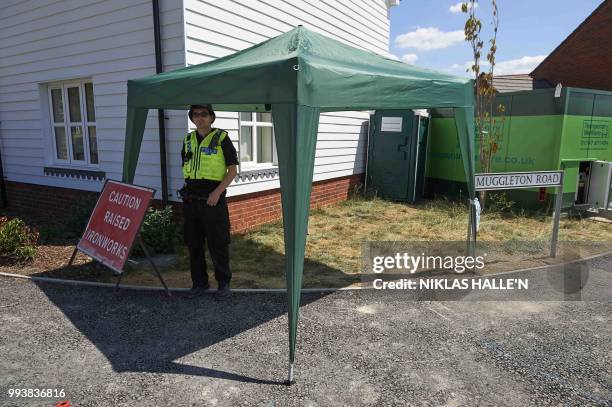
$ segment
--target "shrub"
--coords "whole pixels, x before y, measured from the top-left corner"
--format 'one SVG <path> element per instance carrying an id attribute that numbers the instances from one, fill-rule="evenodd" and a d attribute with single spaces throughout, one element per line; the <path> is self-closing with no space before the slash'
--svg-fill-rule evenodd
<path id="1" fill-rule="evenodd" d="M 511 213 L 515 206 L 515 202 L 507 197 L 506 192 L 488 192 L 486 200 L 486 208 L 485 208 L 488 212 Z"/>
<path id="2" fill-rule="evenodd" d="M 141 226 L 140 233 L 143 241 L 145 245 L 156 253 L 174 253 L 177 239 L 178 228 L 177 224 L 173 222 L 172 215 L 172 206 L 168 205 L 163 209 L 156 210 L 152 208 L 149 208 Z M 136 256 L 145 256 L 139 244 L 135 242 L 131 253 Z"/>
<path id="3" fill-rule="evenodd" d="M 93 194 L 78 198 L 75 203 L 70 209 L 69 214 L 66 219 L 65 230 L 66 237 L 80 237 L 84 231 L 93 210 L 97 202 L 98 196 Z"/>
<path id="4" fill-rule="evenodd" d="M 57 243 L 65 241 L 67 233 L 64 224 L 48 223 L 49 224 L 44 224 L 39 227 L 39 243 L 44 244 L 50 244 Z"/>
<path id="5" fill-rule="evenodd" d="M 23 262 L 33 260 L 36 253 L 36 242 L 38 238 L 38 234 L 25 224 L 21 219 L 17 218 L 9 220 L 5 217 L 0 218 L 0 256 L 7 257 L 18 262 Z"/>

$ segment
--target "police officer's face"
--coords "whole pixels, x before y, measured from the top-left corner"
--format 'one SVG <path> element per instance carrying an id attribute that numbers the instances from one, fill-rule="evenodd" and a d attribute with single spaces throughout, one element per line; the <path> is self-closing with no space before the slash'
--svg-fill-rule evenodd
<path id="1" fill-rule="evenodd" d="M 205 128 L 203 129 L 209 128 L 214 120 L 214 116 L 210 114 L 209 110 L 202 108 L 202 109 L 198 108 L 193 110 L 192 115 L 192 119 L 194 123 L 199 128 Z"/>

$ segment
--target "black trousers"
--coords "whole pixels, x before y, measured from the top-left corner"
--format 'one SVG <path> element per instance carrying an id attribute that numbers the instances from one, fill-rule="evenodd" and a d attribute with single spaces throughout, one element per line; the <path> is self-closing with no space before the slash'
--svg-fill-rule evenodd
<path id="1" fill-rule="evenodd" d="M 206 267 L 204 246 L 207 245 L 214 267 L 215 278 L 220 285 L 229 284 L 231 277 L 229 262 L 230 229 L 229 214 L 224 193 L 219 200 L 216 206 L 208 206 L 205 200 L 191 200 L 183 202 L 184 224 L 184 239 L 189 251 L 191 276 L 194 287 L 204 287 L 208 285 L 208 276 Z"/>

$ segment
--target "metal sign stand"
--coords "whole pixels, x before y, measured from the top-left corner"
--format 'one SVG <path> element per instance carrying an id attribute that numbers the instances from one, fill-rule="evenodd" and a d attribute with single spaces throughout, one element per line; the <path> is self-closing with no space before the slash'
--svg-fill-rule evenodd
<path id="1" fill-rule="evenodd" d="M 560 215 L 563 198 L 563 191 L 564 171 L 537 171 L 535 172 L 495 173 L 488 173 L 476 174 L 476 192 L 488 190 L 501 190 L 540 187 L 557 187 L 557 192 L 555 202 L 555 207 L 553 219 L 553 228 L 551 238 L 550 257 L 556 257 L 557 253 L 557 249 Z M 474 203 L 470 199 L 470 221 L 468 227 L 468 253 L 471 249 L 475 250 L 476 230 L 476 220 Z M 522 183 L 515 178 L 516 183 L 485 186 L 484 182 L 479 185 L 478 179 L 492 178 L 493 177 L 501 177 L 503 180 L 506 177 L 523 177 L 526 182 Z M 540 174 L 553 174 L 559 176 L 559 181 L 544 183 L 532 182 L 530 177 L 539 175 Z M 471 237 L 473 240 L 474 246 L 472 246 Z"/>
<path id="2" fill-rule="evenodd" d="M 557 195 L 555 201 L 555 206 L 553 224 L 553 229 L 552 233 L 551 242 L 550 257 L 556 257 L 557 251 L 558 233 L 559 229 L 560 215 L 562 203 L 563 191 L 563 186 L 564 172 L 562 172 L 560 184 L 557 188 Z"/>
<path id="3" fill-rule="evenodd" d="M 83 241 L 85 234 L 92 224 L 96 220 L 95 216 L 109 185 L 123 185 L 123 188 L 127 187 L 138 190 L 136 194 L 144 194 L 141 199 L 146 199 L 146 204 L 141 212 L 137 212 L 138 226 L 127 233 L 127 237 L 132 237 L 129 242 L 125 242 L 126 248 L 131 250 L 136 239 L 146 256 L 155 274 L 162 284 L 167 295 L 171 296 L 169 289 L 156 266 L 152 258 L 148 249 L 142 240 L 140 232 L 150 201 L 155 193 L 154 189 L 148 188 L 107 179 L 101 193 L 89 219 L 83 236 L 76 246 L 66 267 L 71 267 L 76 257 L 77 251 L 81 251 L 120 275 L 114 290 L 118 290 L 124 271 L 125 261 L 125 257 L 119 258 L 120 262 L 106 259 L 105 256 L 101 256 L 94 250 L 90 253 L 91 249 L 86 246 L 79 247 Z M 111 191 L 108 200 L 112 202 L 110 198 L 115 191 Z M 126 214 L 126 216 L 131 216 L 131 214 Z M 139 204 L 136 209 L 140 208 Z M 126 230 L 127 226 L 122 230 Z"/>
<path id="4" fill-rule="evenodd" d="M 476 224 L 476 210 L 473 200 L 469 199 L 470 203 L 469 210 L 468 226 L 467 237 L 467 247 L 466 249 L 468 257 L 469 256 L 475 257 L 475 244 L 477 235 Z"/>
<path id="5" fill-rule="evenodd" d="M 145 254 L 150 264 L 154 271 L 154 273 L 150 273 L 157 276 L 162 284 L 167 295 L 167 296 L 171 297 L 171 293 L 163 278 L 160 273 L 153 260 L 148 249 L 142 240 L 139 232 L 136 236 L 137 241 Z M 75 246 L 75 248 L 66 267 L 67 268 L 71 267 L 76 257 L 78 251 L 78 247 Z M 115 291 L 119 290 L 119 286 L 123 275 L 123 273 L 119 274 L 117 282 L 115 286 Z"/>

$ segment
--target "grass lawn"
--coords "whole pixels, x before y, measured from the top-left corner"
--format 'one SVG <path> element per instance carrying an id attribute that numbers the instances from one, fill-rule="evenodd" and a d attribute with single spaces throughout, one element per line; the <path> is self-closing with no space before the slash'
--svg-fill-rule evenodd
<path id="1" fill-rule="evenodd" d="M 465 241 L 467 230 L 467 206 L 442 200 L 427 201 L 414 205 L 355 197 L 343 203 L 311 212 L 304 273 L 304 287 L 337 287 L 346 286 L 360 281 L 361 254 L 363 241 L 435 241 L 446 240 Z M 282 222 L 268 224 L 246 234 L 232 236 L 231 255 L 231 265 L 233 276 L 232 286 L 236 288 L 285 288 L 284 251 Z M 478 237 L 479 241 L 541 241 L 544 246 L 549 243 L 552 226 L 552 218 L 541 213 L 517 214 L 483 213 Z M 581 253 L 592 254 L 610 249 L 612 245 L 612 224 L 582 219 L 561 219 L 559 241 L 582 241 L 586 249 Z M 66 278 L 75 278 L 111 282 L 116 280 L 110 271 L 91 266 L 86 255 L 79 254 L 74 270 L 49 269 L 50 261 L 37 259 L 33 264 L 20 268 L 22 274 L 51 275 Z M 180 246 L 177 266 L 162 269 L 164 277 L 171 287 L 190 287 L 187 252 L 185 246 Z M 156 278 L 141 270 L 128 270 L 122 279 L 125 284 L 159 284 Z M 61 254 L 47 254 L 47 256 L 63 257 L 67 263 L 72 247 L 66 246 Z M 528 261 L 515 265 L 524 267 L 545 264 L 545 260 L 536 263 Z M 2 266 L 0 271 L 16 272 L 14 267 Z M 593 246 L 592 241 L 604 242 L 604 246 Z M 212 268 L 209 260 L 209 273 L 212 282 Z"/>

